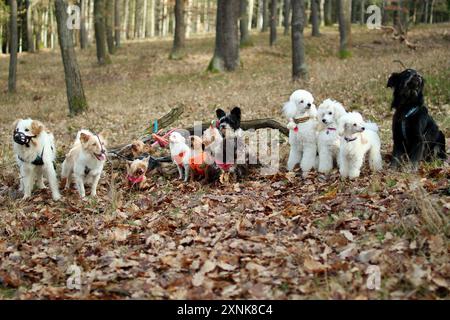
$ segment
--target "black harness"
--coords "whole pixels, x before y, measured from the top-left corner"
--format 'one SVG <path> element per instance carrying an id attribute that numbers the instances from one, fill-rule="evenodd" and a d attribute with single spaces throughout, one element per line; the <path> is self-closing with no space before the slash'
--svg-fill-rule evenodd
<path id="1" fill-rule="evenodd" d="M 358 137 L 352 138 L 350 138 L 344 137 L 344 139 L 347 143 L 355 141 L 357 138 Z"/>
<path id="2" fill-rule="evenodd" d="M 41 154 L 36 156 L 35 160 L 32 161 L 31 164 L 37 166 L 42 166 L 44 165 L 43 156 L 45 146 L 42 150 Z M 24 159 L 19 156 L 18 155 L 18 159 L 23 162 L 27 162 Z"/>
<path id="3" fill-rule="evenodd" d="M 403 137 L 406 141 L 407 138 L 406 133 L 406 122 L 407 118 L 408 118 L 413 115 L 417 113 L 420 108 L 416 106 L 407 112 L 407 113 L 404 117 L 401 122 L 401 128 Z"/>

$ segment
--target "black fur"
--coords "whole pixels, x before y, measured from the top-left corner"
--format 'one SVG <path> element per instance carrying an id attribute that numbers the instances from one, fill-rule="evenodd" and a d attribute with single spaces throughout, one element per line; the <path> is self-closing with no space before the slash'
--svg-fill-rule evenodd
<path id="1" fill-rule="evenodd" d="M 228 115 L 224 110 L 220 109 L 216 109 L 216 113 L 219 123 L 219 130 L 229 127 L 235 131 L 239 129 L 240 128 L 241 116 L 241 111 L 239 107 L 234 107 Z"/>
<path id="2" fill-rule="evenodd" d="M 392 157 L 392 166 L 397 167 L 403 162 L 409 161 L 413 164 L 413 168 L 417 169 L 419 162 L 423 160 L 428 161 L 436 157 L 446 159 L 445 142 L 445 136 L 439 129 L 433 118 L 428 114 L 428 110 L 424 103 L 423 91 L 425 82 L 422 76 L 416 71 L 412 69 L 407 69 L 400 73 L 393 73 L 388 80 L 387 87 L 393 88 L 393 99 L 391 107 L 395 110 L 392 126 L 394 143 Z"/>

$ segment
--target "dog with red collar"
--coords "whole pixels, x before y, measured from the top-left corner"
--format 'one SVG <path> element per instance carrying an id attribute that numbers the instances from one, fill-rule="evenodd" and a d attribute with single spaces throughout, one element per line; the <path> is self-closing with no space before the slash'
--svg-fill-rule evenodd
<path id="1" fill-rule="evenodd" d="M 127 177 L 126 177 L 128 188 L 136 188 L 141 189 L 145 188 L 147 179 L 146 174 L 148 170 L 149 161 L 150 157 L 146 157 L 148 158 L 136 159 L 132 161 L 127 161 Z"/>

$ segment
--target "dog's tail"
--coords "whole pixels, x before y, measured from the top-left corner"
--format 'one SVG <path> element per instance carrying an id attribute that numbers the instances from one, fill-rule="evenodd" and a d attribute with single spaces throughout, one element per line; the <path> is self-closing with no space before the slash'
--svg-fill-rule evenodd
<path id="1" fill-rule="evenodd" d="M 379 131 L 379 128 L 377 124 L 372 122 L 368 122 L 364 124 L 365 128 L 372 131 L 377 132 Z"/>

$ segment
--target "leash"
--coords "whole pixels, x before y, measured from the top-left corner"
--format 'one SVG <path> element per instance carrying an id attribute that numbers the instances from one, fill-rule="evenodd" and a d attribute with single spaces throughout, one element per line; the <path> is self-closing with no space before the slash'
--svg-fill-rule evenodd
<path id="1" fill-rule="evenodd" d="M 406 141 L 407 138 L 406 133 L 406 122 L 407 118 L 408 118 L 413 115 L 416 114 L 419 109 L 417 106 L 408 111 L 408 112 L 404 117 L 402 120 L 401 125 L 402 133 L 403 137 Z"/>

